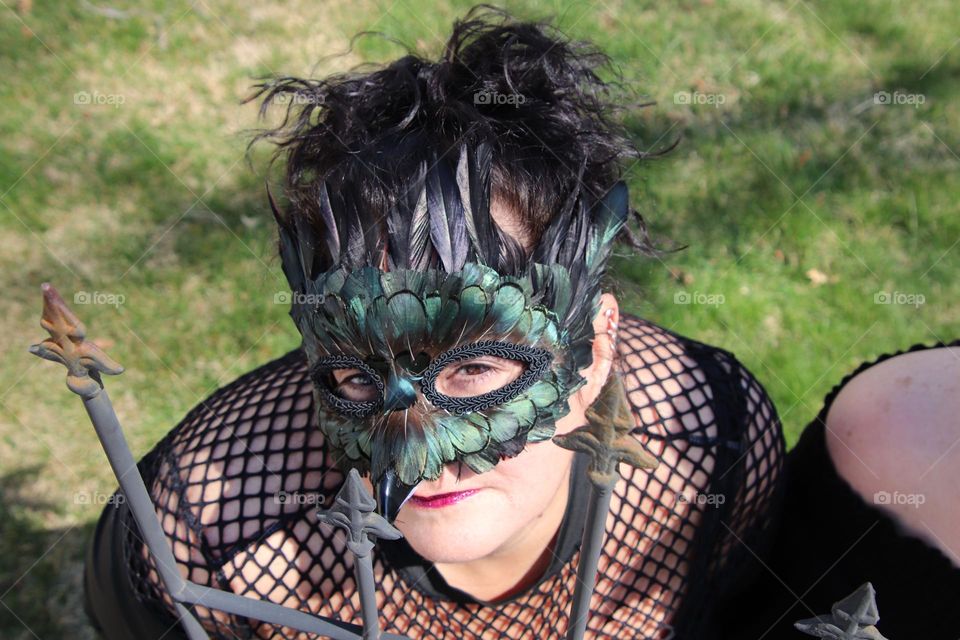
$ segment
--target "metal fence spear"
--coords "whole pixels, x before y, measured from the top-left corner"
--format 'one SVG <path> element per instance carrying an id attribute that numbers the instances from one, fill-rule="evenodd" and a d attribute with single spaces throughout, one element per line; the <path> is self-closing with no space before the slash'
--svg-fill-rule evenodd
<path id="1" fill-rule="evenodd" d="M 590 609 L 590 601 L 594 588 L 613 488 L 619 476 L 618 465 L 623 462 L 639 468 L 654 469 L 659 462 L 645 451 L 631 432 L 636 424 L 620 375 L 612 371 L 594 403 L 585 412 L 588 424 L 577 428 L 567 434 L 555 436 L 552 441 L 563 448 L 587 454 L 591 460 L 586 473 L 591 488 L 577 571 L 577 579 L 566 640 L 581 640 L 585 632 Z"/>
<path id="2" fill-rule="evenodd" d="M 364 640 L 376 640 L 380 639 L 378 608 L 376 602 L 375 584 L 371 553 L 374 545 L 369 536 L 393 540 L 402 537 L 402 533 L 384 518 L 375 512 L 376 502 L 363 485 L 359 473 L 355 468 L 351 468 L 344 483 L 336 497 L 334 506 L 326 510 L 317 508 L 317 520 L 345 530 L 347 534 L 347 546 L 354 556 L 354 570 L 360 596 Z"/>
<path id="3" fill-rule="evenodd" d="M 850 595 L 832 605 L 831 614 L 800 620 L 794 623 L 794 627 L 805 634 L 829 640 L 887 640 L 875 626 L 879 621 L 879 615 L 874 587 L 871 582 L 866 582 Z"/>
<path id="4" fill-rule="evenodd" d="M 92 342 L 86 340 L 86 328 L 69 308 L 55 288 L 47 282 L 41 285 L 44 303 L 41 324 L 50 336 L 28 350 L 36 356 L 62 364 L 67 368 L 67 387 L 82 397 L 86 409 L 149 553 L 155 562 L 161 583 L 174 602 L 180 621 L 190 640 L 208 640 L 207 634 L 193 613 L 186 605 L 200 605 L 232 614 L 337 640 L 355 640 L 361 638 L 362 629 L 358 626 L 263 600 L 246 597 L 186 580 L 180 574 L 168 541 L 161 527 L 151 499 L 130 450 L 101 378 L 101 374 L 117 375 L 123 372 L 123 367 Z M 382 640 L 410 640 L 400 635 L 382 634 Z"/>

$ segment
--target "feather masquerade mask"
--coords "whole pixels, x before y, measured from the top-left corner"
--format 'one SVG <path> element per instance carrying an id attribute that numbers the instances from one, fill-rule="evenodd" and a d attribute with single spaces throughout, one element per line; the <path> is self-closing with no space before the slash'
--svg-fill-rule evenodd
<path id="1" fill-rule="evenodd" d="M 319 423 L 339 467 L 369 472 L 379 486 L 405 485 L 407 495 L 419 481 L 438 479 L 445 464 L 461 461 L 479 474 L 492 469 L 501 458 L 517 455 L 527 443 L 551 438 L 557 420 L 569 412 L 568 398 L 587 381 L 577 373 L 592 363 L 593 319 L 599 308 L 600 283 L 614 238 L 625 223 L 629 210 L 626 186 L 621 180 L 599 200 L 582 191 L 579 182 L 519 270 L 506 275 L 506 239 L 489 214 L 491 148 L 461 146 L 456 168 L 442 160 L 422 166 L 406 194 L 384 212 L 365 211 L 324 184 L 320 184 L 319 213 L 323 236 L 301 215 L 287 222 L 270 199 L 280 228 L 282 266 L 294 294 L 290 314 L 301 333 L 314 388 Z M 478 362 L 500 374 L 498 381 L 462 373 Z"/>

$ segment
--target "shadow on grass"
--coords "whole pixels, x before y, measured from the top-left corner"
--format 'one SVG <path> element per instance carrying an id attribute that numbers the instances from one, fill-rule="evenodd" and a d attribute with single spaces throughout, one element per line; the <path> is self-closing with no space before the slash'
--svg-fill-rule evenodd
<path id="1" fill-rule="evenodd" d="M 93 533 L 95 523 L 91 522 L 68 528 L 49 528 L 42 523 L 56 516 L 60 509 L 46 498 L 35 494 L 36 480 L 43 469 L 35 465 L 0 475 L 0 577 L 0 636 L 6 640 L 25 640 L 29 638 L 63 638 L 92 639 L 98 637 L 90 626 L 83 608 L 82 575 L 85 548 Z"/>

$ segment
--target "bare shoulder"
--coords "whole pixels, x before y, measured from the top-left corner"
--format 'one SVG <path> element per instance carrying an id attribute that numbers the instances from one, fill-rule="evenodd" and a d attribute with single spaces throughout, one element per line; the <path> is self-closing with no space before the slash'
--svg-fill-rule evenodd
<path id="1" fill-rule="evenodd" d="M 939 548 L 960 567 L 960 558 L 954 550 L 960 542 L 960 511 L 954 508 L 960 475 L 960 425 L 955 417 L 960 413 L 960 345 L 905 351 L 866 367 L 849 379 L 841 388 L 830 405 L 825 419 L 827 448 L 838 473 L 869 503 L 892 514 L 912 534 Z"/>
<path id="2" fill-rule="evenodd" d="M 831 404 L 827 414 L 828 438 L 837 448 L 835 452 L 831 445 L 831 454 L 837 461 L 858 452 L 886 468 L 900 468 L 901 464 L 894 464 L 903 452 L 893 453 L 883 442 L 892 440 L 906 444 L 913 441 L 909 451 L 918 458 L 910 463 L 934 462 L 960 434 L 950 437 L 933 429 L 938 423 L 951 423 L 960 410 L 960 347 L 942 347 L 901 353 L 866 368 L 851 378 L 841 389 Z M 871 475 L 866 465 L 860 465 Z"/>

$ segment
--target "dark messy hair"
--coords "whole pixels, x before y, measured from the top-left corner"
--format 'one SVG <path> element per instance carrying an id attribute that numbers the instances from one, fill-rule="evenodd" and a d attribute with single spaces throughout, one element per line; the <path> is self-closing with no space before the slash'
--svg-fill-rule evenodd
<path id="1" fill-rule="evenodd" d="M 440 59 L 433 61 L 412 53 L 370 71 L 359 68 L 320 79 L 275 76 L 262 81 L 247 101 L 262 97 L 261 118 L 274 103 L 287 105 L 280 125 L 257 132 L 249 146 L 265 138 L 278 145 L 273 159 L 285 157 L 285 190 L 292 216 L 303 216 L 312 225 L 319 225 L 322 181 L 351 196 L 356 207 L 382 213 L 403 196 L 424 160 L 451 155 L 455 159 L 460 144 L 492 146 L 491 197 L 507 205 L 534 245 L 576 186 L 598 199 L 622 177 L 624 160 L 653 158 L 669 152 L 679 141 L 657 153 L 639 150 L 614 116 L 626 107 L 615 100 L 613 89 L 622 88 L 620 71 L 615 70 L 616 80 L 604 82 L 597 72 L 611 66 L 611 58 L 589 42 L 571 40 L 546 21 L 518 21 L 499 8 L 478 4 L 455 24 Z M 642 215 L 631 206 L 637 232 L 625 225 L 617 238 L 649 257 L 667 253 L 651 243 Z M 520 246 L 498 228 L 501 238 L 517 252 Z"/>

